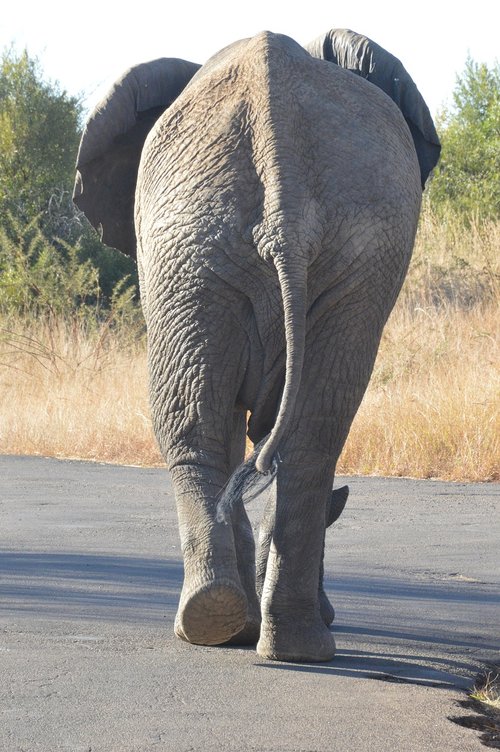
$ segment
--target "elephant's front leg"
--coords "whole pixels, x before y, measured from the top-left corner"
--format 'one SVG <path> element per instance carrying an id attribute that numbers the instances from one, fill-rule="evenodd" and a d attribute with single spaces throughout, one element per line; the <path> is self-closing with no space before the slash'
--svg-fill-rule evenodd
<path id="1" fill-rule="evenodd" d="M 321 615 L 318 594 L 318 585 L 325 527 L 325 510 L 330 497 L 332 478 L 327 462 L 315 467 L 310 464 L 306 465 L 294 452 L 287 453 L 284 447 L 282 462 L 279 466 L 276 479 L 276 514 L 267 563 L 261 601 L 262 620 L 260 641 L 257 646 L 258 653 L 264 657 L 281 660 L 322 661 L 331 659 L 335 652 L 334 640 Z"/>

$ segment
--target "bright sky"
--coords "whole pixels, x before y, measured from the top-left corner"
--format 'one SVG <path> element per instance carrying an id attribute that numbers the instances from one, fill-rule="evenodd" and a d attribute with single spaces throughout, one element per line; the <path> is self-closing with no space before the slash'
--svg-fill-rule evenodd
<path id="1" fill-rule="evenodd" d="M 40 58 L 46 78 L 59 81 L 70 94 L 83 94 L 86 107 L 91 108 L 123 72 L 132 65 L 160 57 L 179 57 L 201 63 L 225 45 L 265 29 L 287 34 L 303 45 L 333 27 L 350 28 L 371 38 L 401 59 L 426 100 L 433 114 L 450 98 L 457 73 L 462 72 L 468 52 L 477 61 L 493 65 L 500 57 L 500 3 L 496 0 L 472 0 L 466 3 L 450 0 L 418 0 L 412 3 L 390 0 L 338 0 L 334 2 L 318 0 L 296 3 L 291 0 L 256 0 L 240 3 L 235 0 L 173 0 L 143 0 L 129 3 L 125 0 L 85 0 L 75 3 L 70 0 L 6 0 L 2 9 L 0 27 L 0 49 L 13 44 L 18 51 L 26 47 L 30 55 Z"/>

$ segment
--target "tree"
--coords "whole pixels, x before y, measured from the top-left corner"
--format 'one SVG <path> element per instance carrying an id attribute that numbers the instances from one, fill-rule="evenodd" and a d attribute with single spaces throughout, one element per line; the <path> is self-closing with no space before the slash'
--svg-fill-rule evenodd
<path id="1" fill-rule="evenodd" d="M 453 95 L 454 106 L 442 112 L 437 123 L 442 143 L 442 157 L 429 187 L 429 198 L 431 205 L 439 211 L 450 209 L 466 214 L 472 214 L 482 218 L 495 218 L 500 216 L 500 182 L 498 177 L 500 173 L 500 66 L 498 62 L 491 70 L 485 63 L 477 63 L 468 57 L 463 73 L 458 77 Z"/>
<path id="2" fill-rule="evenodd" d="M 39 213 L 48 211 L 49 203 L 52 196 L 71 189 L 74 175 L 74 168 L 80 133 L 81 106 L 77 98 L 69 96 L 65 91 L 61 91 L 58 84 L 44 81 L 38 60 L 30 59 L 26 51 L 17 55 L 12 49 L 3 52 L 0 62 L 0 220 L 8 212 L 27 221 Z"/>
<path id="3" fill-rule="evenodd" d="M 98 270 L 101 306 L 112 302 L 116 285 L 123 286 L 123 277 L 128 277 L 128 287 L 137 285 L 136 271 L 133 261 L 119 252 L 104 246 L 83 216 L 73 205 L 71 197 L 75 173 L 75 165 L 81 130 L 82 107 L 78 98 L 69 95 L 60 89 L 59 84 L 45 81 L 38 60 L 30 58 L 25 50 L 21 55 L 10 49 L 0 55 L 0 259 L 14 259 L 7 252 L 7 242 L 13 226 L 17 227 L 17 234 L 27 238 L 36 226 L 39 235 L 33 251 L 24 257 L 25 268 L 37 275 L 42 268 L 48 268 L 55 258 L 60 265 L 66 257 L 68 268 L 75 274 L 76 264 L 80 263 L 83 277 L 88 264 Z M 4 307 L 7 296 L 14 295 L 14 285 L 0 291 Z M 33 285 L 24 287 L 25 293 L 35 290 Z M 53 246 L 54 256 L 48 252 L 48 245 Z M 25 278 L 15 274 L 17 282 Z M 44 299 L 38 295 L 38 304 Z M 40 260 L 41 248 L 45 249 Z"/>

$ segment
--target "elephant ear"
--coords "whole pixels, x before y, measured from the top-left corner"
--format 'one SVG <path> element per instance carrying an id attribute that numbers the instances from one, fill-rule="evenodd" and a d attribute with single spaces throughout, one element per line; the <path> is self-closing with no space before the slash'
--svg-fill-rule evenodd
<path id="1" fill-rule="evenodd" d="M 134 200 L 139 162 L 146 137 L 156 121 L 178 96 L 201 66 L 184 60 L 172 58 L 161 58 L 132 68 L 121 77 L 90 115 L 82 136 L 76 166 L 77 170 L 73 196 L 74 202 L 84 213 L 93 226 L 100 231 L 103 242 L 135 258 L 136 254 L 136 239 L 134 225 Z"/>
<path id="2" fill-rule="evenodd" d="M 409 127 L 414 143 L 419 163 L 423 188 L 430 173 L 439 160 L 441 145 L 430 112 L 417 87 L 399 59 L 368 38 L 348 29 L 332 29 L 304 47 L 312 56 L 332 62 L 361 76 L 380 88 L 396 103 L 403 114 Z"/>

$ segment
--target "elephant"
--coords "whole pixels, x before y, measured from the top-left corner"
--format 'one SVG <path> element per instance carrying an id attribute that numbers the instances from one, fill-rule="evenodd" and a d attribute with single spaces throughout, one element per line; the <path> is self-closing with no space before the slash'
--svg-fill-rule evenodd
<path id="1" fill-rule="evenodd" d="M 93 112 L 82 136 L 73 198 L 108 243 L 136 258 L 148 340 L 149 389 L 153 427 L 174 486 L 185 575 L 173 631 L 186 642 L 205 645 L 256 643 L 257 653 L 269 660 L 328 661 L 336 654 L 330 623 L 334 614 L 322 586 L 325 529 L 342 510 L 348 490 L 332 491 L 336 463 L 370 378 L 382 331 L 405 277 L 413 247 L 421 203 L 421 174 L 415 146 L 403 113 L 380 88 L 334 63 L 316 58 L 290 37 L 266 31 L 228 46 L 201 65 L 167 57 L 129 70 Z M 268 497 L 257 550 L 244 501 L 268 486 Z M 245 462 L 246 435 L 256 448 Z"/>
<path id="2" fill-rule="evenodd" d="M 422 190 L 424 189 L 428 176 L 439 160 L 441 145 L 428 108 L 417 87 L 399 59 L 394 56 L 367 37 L 349 29 L 332 29 L 304 46 L 312 56 L 334 63 L 364 78 L 380 88 L 396 103 L 404 115 L 415 145 L 421 173 Z"/>

